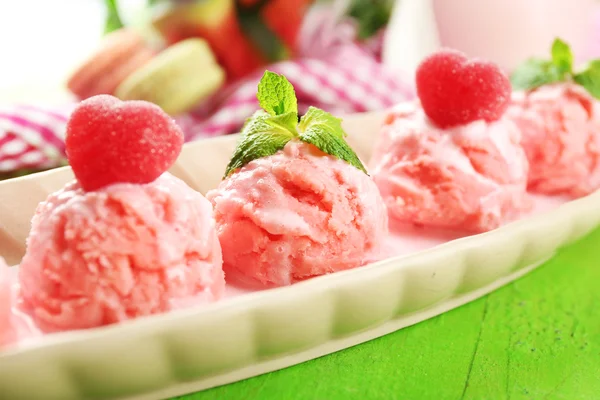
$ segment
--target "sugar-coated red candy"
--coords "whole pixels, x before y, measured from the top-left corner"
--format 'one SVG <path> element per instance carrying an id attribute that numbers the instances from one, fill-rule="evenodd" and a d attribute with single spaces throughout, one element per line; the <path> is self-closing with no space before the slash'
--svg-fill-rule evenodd
<path id="1" fill-rule="evenodd" d="M 122 101 L 110 95 L 97 95 L 81 102 L 73 112 L 67 124 L 66 133 L 66 153 L 73 171 L 81 186 L 87 191 L 93 191 L 114 183 L 148 183 L 154 181 L 174 163 L 180 153 L 184 140 L 183 133 L 171 117 L 156 105 L 143 101 Z"/>
<path id="2" fill-rule="evenodd" d="M 417 92 L 424 111 L 427 115 L 438 127 L 445 128 L 464 124 L 482 119 L 489 122 L 497 120 L 503 115 L 509 105 L 511 93 L 511 85 L 507 76 L 498 66 L 493 63 L 476 59 L 470 60 L 462 53 L 452 50 L 442 50 L 427 57 L 419 66 L 416 73 L 416 80 Z"/>

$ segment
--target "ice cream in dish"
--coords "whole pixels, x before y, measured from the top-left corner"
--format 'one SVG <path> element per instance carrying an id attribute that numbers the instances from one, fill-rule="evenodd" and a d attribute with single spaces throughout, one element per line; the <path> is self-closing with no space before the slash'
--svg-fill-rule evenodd
<path id="1" fill-rule="evenodd" d="M 218 233 L 223 249 L 224 267 L 228 280 L 268 286 L 281 286 L 316 276 L 360 266 L 381 257 L 381 248 L 388 231 L 388 221 L 385 206 L 377 188 L 354 152 L 345 141 L 340 119 L 316 108 L 310 108 L 298 124 L 298 113 L 295 94 L 291 84 L 282 76 L 267 71 L 259 84 L 258 95 L 263 111 L 259 111 L 248 120 L 243 130 L 238 145 L 221 184 L 207 195 L 213 204 Z"/>
<path id="2" fill-rule="evenodd" d="M 77 179 L 40 204 L 33 219 L 25 256 L 20 265 L 19 275 L 20 293 L 24 310 L 29 313 L 40 328 L 47 332 L 95 327 L 178 308 L 178 303 L 192 297 L 208 302 L 220 299 L 224 289 L 221 249 L 217 238 L 210 204 L 203 196 L 166 171 L 177 158 L 183 142 L 183 135 L 171 118 L 155 105 L 141 101 L 122 102 L 113 97 L 105 95 L 93 97 L 80 103 L 71 116 L 67 126 L 66 147 L 70 163 Z"/>
<path id="3" fill-rule="evenodd" d="M 170 117 L 154 105 L 140 101 L 123 102 L 110 96 L 93 97 L 79 104 L 68 123 L 66 148 L 76 179 L 41 202 L 33 219 L 26 253 L 14 281 L 0 264 L 0 323 L 0 346 L 44 333 L 97 327 L 189 306 L 205 304 L 258 289 L 287 285 L 322 275 L 358 267 L 387 257 L 414 253 L 474 233 L 490 230 L 526 214 L 547 210 L 565 202 L 561 197 L 527 195 L 528 164 L 518 125 L 504 115 L 509 97 L 506 76 L 489 63 L 473 62 L 453 51 L 442 51 L 426 59 L 418 73 L 419 102 L 398 105 L 386 118 L 370 160 L 372 180 L 360 159 L 347 143 L 339 118 L 312 107 L 300 119 L 293 88 L 283 76 L 266 72 L 258 87 L 258 96 L 262 109 L 248 119 L 220 183 L 204 197 L 165 171 L 174 163 L 182 147 L 183 136 Z M 388 218 L 410 228 L 388 230 Z M 202 142 L 209 147 L 217 142 Z"/>
<path id="4" fill-rule="evenodd" d="M 450 50 L 442 50 L 425 59 L 417 70 L 416 81 L 420 102 L 400 105 L 390 112 L 382 129 L 369 164 L 371 173 L 388 207 L 390 218 L 396 222 L 473 232 L 488 231 L 517 218 L 531 207 L 526 192 L 528 163 L 520 143 L 520 133 L 516 125 L 503 116 L 510 100 L 511 87 L 508 78 L 496 65 L 481 60 L 468 60 L 463 54 Z"/>
<path id="5" fill-rule="evenodd" d="M 600 82 L 594 76 L 600 73 L 600 61 L 592 62 L 584 69 L 579 72 L 573 71 L 573 56 L 567 44 L 558 39 L 553 43 L 550 60 L 531 59 L 527 61 L 512 74 L 513 85 L 517 91 L 513 93 L 512 103 L 507 114 L 519 127 L 522 133 L 522 143 L 530 164 L 528 183 L 529 190 L 544 194 L 577 197 L 589 194 L 600 187 L 600 104 L 597 99 L 600 95 Z"/>

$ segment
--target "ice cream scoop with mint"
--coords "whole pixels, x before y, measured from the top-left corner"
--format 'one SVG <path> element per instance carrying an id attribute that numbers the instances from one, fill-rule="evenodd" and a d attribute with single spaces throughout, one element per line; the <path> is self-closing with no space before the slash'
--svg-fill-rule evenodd
<path id="1" fill-rule="evenodd" d="M 284 77 L 267 71 L 258 86 L 258 98 L 263 110 L 256 112 L 247 122 L 243 129 L 240 140 L 218 188 L 208 193 L 207 197 L 213 203 L 218 235 L 223 249 L 224 268 L 227 280 L 267 286 L 282 286 L 316 276 L 360 266 L 379 258 L 384 238 L 388 231 L 388 221 L 385 206 L 377 188 L 357 156 L 345 141 L 341 120 L 319 109 L 311 107 L 299 122 L 296 97 L 292 86 Z"/>
<path id="2" fill-rule="evenodd" d="M 512 84 L 517 91 L 513 93 L 512 105 L 506 114 L 518 125 L 522 133 L 522 144 L 530 164 L 530 170 L 528 180 L 528 189 L 535 192 L 552 195 L 561 194 L 577 197 L 586 195 L 600 188 L 600 102 L 600 60 L 591 61 L 586 67 L 576 71 L 573 65 L 573 56 L 567 44 L 558 39 L 552 45 L 551 58 L 547 60 L 531 59 L 522 64 L 512 75 Z"/>

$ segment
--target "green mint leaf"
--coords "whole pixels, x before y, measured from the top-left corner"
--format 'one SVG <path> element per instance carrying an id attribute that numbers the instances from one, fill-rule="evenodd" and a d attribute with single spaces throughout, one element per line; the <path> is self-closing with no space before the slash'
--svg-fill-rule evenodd
<path id="1" fill-rule="evenodd" d="M 573 63 L 573 54 L 568 44 L 561 40 L 558 38 L 554 40 L 551 49 L 552 62 L 561 74 L 568 74 L 572 73 Z"/>
<path id="2" fill-rule="evenodd" d="M 515 90 L 529 90 L 548 84 L 562 81 L 566 78 L 564 76 L 553 62 L 539 59 L 530 59 L 525 62 L 516 68 L 511 75 L 510 79 L 512 85 Z"/>
<path id="3" fill-rule="evenodd" d="M 273 128 L 280 130 L 284 130 L 289 132 L 293 137 L 297 137 L 298 135 L 297 131 L 298 119 L 297 113 L 293 112 L 289 112 L 287 113 L 275 116 L 271 116 L 271 118 L 267 118 L 263 121 L 268 124 Z"/>
<path id="4" fill-rule="evenodd" d="M 342 120 L 318 108 L 310 106 L 306 114 L 301 119 L 298 127 L 300 131 L 306 131 L 310 127 L 319 125 L 341 138 L 345 138 L 347 136 L 341 125 Z"/>
<path id="5" fill-rule="evenodd" d="M 344 139 L 346 135 L 341 126 L 341 120 L 324 111 L 314 107 L 310 107 L 306 114 L 302 118 L 298 126 L 300 133 L 299 139 L 305 142 L 314 145 L 322 151 L 347 162 L 367 174 L 366 169 L 356 154 Z"/>
<path id="6" fill-rule="evenodd" d="M 231 173 L 256 159 L 272 155 L 283 148 L 290 140 L 297 136 L 295 127 L 297 122 L 297 114 L 293 112 L 289 112 L 285 114 L 272 116 L 263 111 L 257 111 L 252 117 L 248 119 L 242 130 L 239 141 L 233 154 L 232 158 L 226 168 L 224 178 L 228 177 Z M 288 128 L 293 121 L 293 131 Z"/>
<path id="7" fill-rule="evenodd" d="M 533 58 L 526 61 L 515 69 L 511 75 L 511 81 L 512 85 L 515 90 L 527 90 L 534 89 L 543 85 L 559 82 L 564 82 L 571 78 L 573 71 L 573 54 L 568 44 L 557 37 L 553 43 L 551 49 L 551 60 L 545 60 Z"/>
<path id="8" fill-rule="evenodd" d="M 347 162 L 365 173 L 368 173 L 361 161 L 345 140 L 346 134 L 341 125 L 341 120 L 324 111 L 312 106 L 298 123 L 298 115 L 297 102 L 293 87 L 285 77 L 266 70 L 259 84 L 257 97 L 263 110 L 258 111 L 246 121 L 232 158 L 226 168 L 224 179 L 253 160 L 272 155 L 283 149 L 289 141 L 296 138 L 306 143 L 313 144 L 322 151 Z"/>
<path id="9" fill-rule="evenodd" d="M 283 76 L 266 70 L 258 85 L 257 98 L 261 107 L 268 113 L 272 115 L 280 115 L 288 113 L 298 113 L 297 101 L 294 89 L 290 82 Z"/>
<path id="10" fill-rule="evenodd" d="M 575 82 L 582 86 L 595 98 L 600 99 L 600 60 L 595 60 L 590 62 L 585 70 L 579 73 L 575 74 L 573 78 Z"/>

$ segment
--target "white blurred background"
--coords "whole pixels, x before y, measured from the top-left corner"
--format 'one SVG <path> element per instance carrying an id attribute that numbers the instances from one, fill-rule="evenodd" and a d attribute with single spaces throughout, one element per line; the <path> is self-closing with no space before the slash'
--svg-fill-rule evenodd
<path id="1" fill-rule="evenodd" d="M 58 102 L 65 95 L 62 86 L 66 78 L 75 66 L 94 50 L 98 44 L 103 32 L 105 17 L 105 8 L 102 0 L 1 0 L 0 5 L 0 103 L 25 101 Z M 145 5 L 146 0 L 124 0 L 119 3 L 124 10 L 123 17 L 133 15 Z"/>
<path id="2" fill-rule="evenodd" d="M 472 56 L 489 58 L 509 70 L 529 55 L 546 56 L 553 38 L 559 35 L 571 43 L 579 60 L 584 60 L 590 43 L 596 43 L 594 57 L 600 55 L 600 41 L 595 30 L 600 30 L 600 12 L 596 18 L 598 27 L 592 27 L 591 22 L 599 0 L 397 0 L 384 48 L 384 64 L 393 69 L 410 75 L 423 57 L 441 45 L 457 48 Z M 63 85 L 70 72 L 97 47 L 103 32 L 106 11 L 102 0 L 0 0 L 0 104 L 22 102 L 59 103 L 66 98 Z M 146 0 L 118 0 L 121 17 L 126 24 L 141 27 L 147 18 Z"/>

